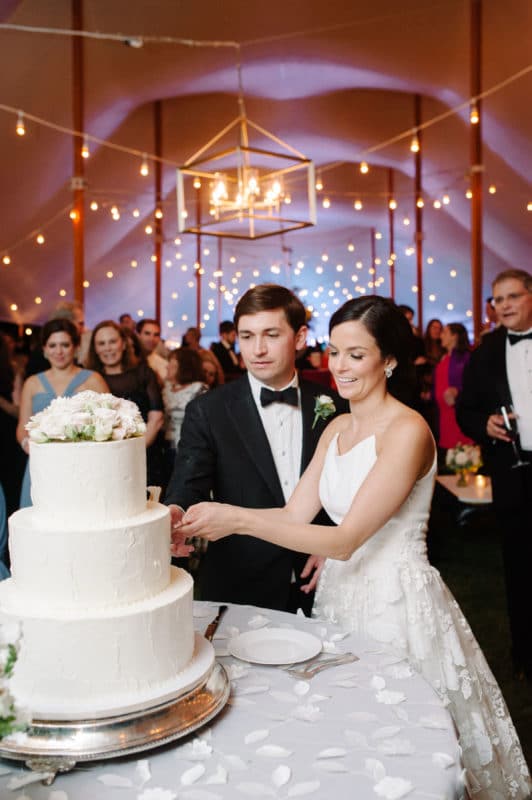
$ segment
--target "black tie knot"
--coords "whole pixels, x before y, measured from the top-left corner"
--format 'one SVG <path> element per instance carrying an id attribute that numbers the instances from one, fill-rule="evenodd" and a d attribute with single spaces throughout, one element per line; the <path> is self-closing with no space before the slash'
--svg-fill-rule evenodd
<path id="1" fill-rule="evenodd" d="M 298 405 L 298 393 L 296 387 L 289 387 L 279 391 L 271 390 L 265 387 L 261 387 L 260 398 L 261 406 L 265 407 L 275 402 L 285 403 L 297 407 Z"/>
<path id="2" fill-rule="evenodd" d="M 520 341 L 532 339 L 532 331 L 525 334 L 516 334 L 508 333 L 508 338 L 510 345 L 513 345 Z"/>

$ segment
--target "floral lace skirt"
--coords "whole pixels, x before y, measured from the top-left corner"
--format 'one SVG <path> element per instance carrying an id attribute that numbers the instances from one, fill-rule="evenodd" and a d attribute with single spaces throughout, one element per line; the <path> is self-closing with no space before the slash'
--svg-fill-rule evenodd
<path id="1" fill-rule="evenodd" d="M 371 638 L 407 660 L 434 688 L 451 714 L 459 735 L 468 792 L 474 800 L 524 800 L 532 795 L 532 783 L 515 729 L 498 685 L 462 612 L 437 571 L 424 559 L 404 561 L 394 565 L 354 557 L 347 562 L 327 561 L 317 589 L 313 616 L 339 624 L 343 628 Z"/>

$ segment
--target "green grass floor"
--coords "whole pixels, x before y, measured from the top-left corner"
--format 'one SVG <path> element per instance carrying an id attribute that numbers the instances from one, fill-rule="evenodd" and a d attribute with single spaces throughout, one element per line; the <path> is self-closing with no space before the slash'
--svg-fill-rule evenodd
<path id="1" fill-rule="evenodd" d="M 464 507 L 442 488 L 437 485 L 429 530 L 429 555 L 431 562 L 439 571 L 461 607 L 499 684 L 511 714 L 520 739 L 526 760 L 532 767 L 532 683 L 519 681 L 513 676 L 510 655 L 510 638 L 507 619 L 501 548 L 494 520 L 488 508 L 477 507 L 469 514 L 459 516 Z"/>

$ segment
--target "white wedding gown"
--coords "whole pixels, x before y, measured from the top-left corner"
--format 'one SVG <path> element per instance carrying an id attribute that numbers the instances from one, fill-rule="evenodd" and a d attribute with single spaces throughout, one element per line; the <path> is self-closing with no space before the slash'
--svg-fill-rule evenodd
<path id="1" fill-rule="evenodd" d="M 433 687 L 448 707 L 459 733 L 468 790 L 474 800 L 505 800 L 529 797 L 531 792 L 530 776 L 515 730 L 499 688 L 462 612 L 437 571 L 427 562 L 426 533 L 436 468 L 435 463 L 429 473 L 418 481 L 400 510 L 346 561 L 327 560 L 318 584 L 312 616 L 336 622 L 345 629 L 365 635 L 404 657 Z M 338 525 L 347 512 L 359 488 L 376 460 L 375 437 L 371 435 L 344 454 L 339 454 L 336 434 L 329 447 L 320 481 L 320 495 L 323 506 L 333 521 Z"/>

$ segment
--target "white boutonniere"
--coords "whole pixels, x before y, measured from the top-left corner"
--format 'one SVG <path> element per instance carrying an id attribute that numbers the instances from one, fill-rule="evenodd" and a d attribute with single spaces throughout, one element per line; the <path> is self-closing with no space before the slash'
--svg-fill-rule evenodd
<path id="1" fill-rule="evenodd" d="M 312 426 L 313 430 L 319 418 L 325 420 L 336 412 L 336 408 L 333 400 L 330 396 L 324 395 L 320 395 L 315 398 L 314 414 L 315 414 Z"/>

